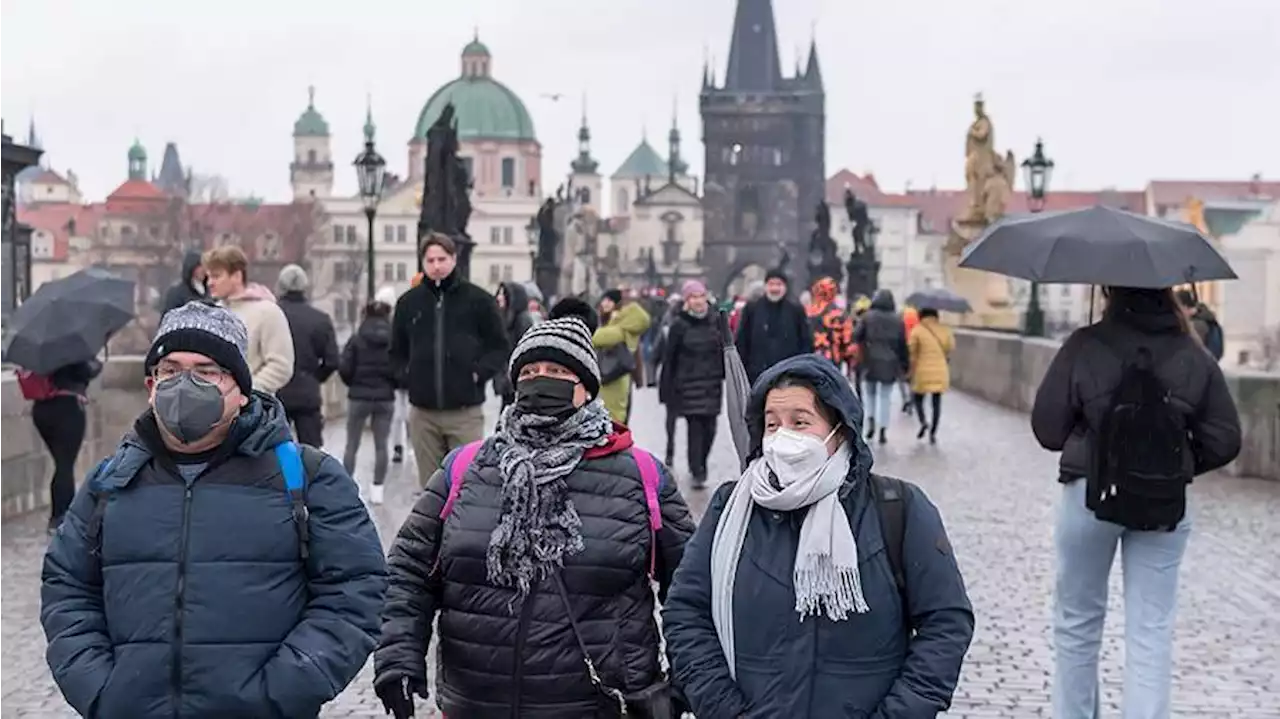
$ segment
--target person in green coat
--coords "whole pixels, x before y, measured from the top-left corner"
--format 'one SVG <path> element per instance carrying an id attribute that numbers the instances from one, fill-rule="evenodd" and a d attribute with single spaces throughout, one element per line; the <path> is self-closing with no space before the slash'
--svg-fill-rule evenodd
<path id="1" fill-rule="evenodd" d="M 650 314 L 632 297 L 623 304 L 621 290 L 613 289 L 605 292 L 599 304 L 600 316 L 609 318 L 594 333 L 592 341 L 597 353 L 625 342 L 629 351 L 635 352 L 642 336 L 651 324 Z M 632 377 L 628 374 L 601 386 L 599 395 L 613 420 L 626 425 L 629 419 L 629 405 Z"/>

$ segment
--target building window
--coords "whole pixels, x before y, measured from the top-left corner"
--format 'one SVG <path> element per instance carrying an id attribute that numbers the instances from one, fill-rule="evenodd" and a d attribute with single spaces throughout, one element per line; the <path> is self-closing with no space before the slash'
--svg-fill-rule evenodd
<path id="1" fill-rule="evenodd" d="M 389 224 L 384 226 L 384 242 L 389 243 L 393 242 L 394 236 L 394 227 Z"/>
<path id="2" fill-rule="evenodd" d="M 503 188 L 509 189 L 514 187 L 515 179 L 515 158 L 503 158 L 501 162 L 501 183 Z"/>
<path id="3" fill-rule="evenodd" d="M 279 258 L 280 252 L 280 242 L 279 237 L 273 234 L 268 234 L 263 239 L 260 252 L 260 258 L 268 260 L 275 260 Z"/>
<path id="4" fill-rule="evenodd" d="M 490 240 L 491 244 L 500 244 L 501 240 L 501 228 L 495 226 L 490 228 Z"/>
<path id="5" fill-rule="evenodd" d="M 592 197 L 590 188 L 583 187 L 579 189 L 580 195 L 580 201 L 584 204 L 590 205 L 591 201 L 591 197 Z"/>
<path id="6" fill-rule="evenodd" d="M 403 262 L 396 263 L 396 274 L 395 281 L 405 281 L 407 278 L 407 265 Z"/>
<path id="7" fill-rule="evenodd" d="M 313 166 L 317 164 L 317 157 L 315 149 L 309 149 L 307 155 L 307 164 Z"/>
<path id="8" fill-rule="evenodd" d="M 335 261 L 332 268 L 333 275 L 332 280 L 334 284 L 345 282 L 346 278 L 346 266 L 344 262 L 340 261 Z"/>
<path id="9" fill-rule="evenodd" d="M 460 159 L 466 172 L 466 175 L 469 181 L 474 178 L 473 167 L 473 158 L 469 157 L 461 157 Z"/>
<path id="10" fill-rule="evenodd" d="M 402 224 L 397 226 L 396 233 L 396 242 L 402 244 L 407 242 L 407 227 Z"/>
<path id="11" fill-rule="evenodd" d="M 395 276 L 394 272 L 395 272 L 393 263 L 388 262 L 384 264 L 384 270 L 383 275 L 384 281 L 393 281 Z"/>
<path id="12" fill-rule="evenodd" d="M 356 227 L 353 225 L 346 225 L 346 233 L 347 243 L 353 245 L 357 243 L 357 236 Z"/>
<path id="13" fill-rule="evenodd" d="M 339 225 L 333 225 L 333 240 L 335 244 L 340 244 L 343 242 L 344 234 L 344 230 L 343 226 Z"/>
<path id="14" fill-rule="evenodd" d="M 513 266 L 509 264 L 504 264 L 502 270 L 502 277 L 503 281 L 510 282 L 513 278 Z"/>
<path id="15" fill-rule="evenodd" d="M 513 227 L 507 226 L 502 228 L 502 244 L 507 245 L 513 245 Z"/>
<path id="16" fill-rule="evenodd" d="M 489 266 L 489 279 L 491 284 L 497 284 L 500 280 L 500 267 L 494 263 Z"/>
<path id="17" fill-rule="evenodd" d="M 620 214 L 625 214 L 628 210 L 628 192 L 624 189 L 619 189 L 616 196 L 617 202 L 617 208 L 615 208 L 615 213 Z"/>

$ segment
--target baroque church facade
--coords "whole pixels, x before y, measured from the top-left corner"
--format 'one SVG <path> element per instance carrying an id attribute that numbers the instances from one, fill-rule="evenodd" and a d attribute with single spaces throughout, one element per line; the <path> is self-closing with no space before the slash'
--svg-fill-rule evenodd
<path id="1" fill-rule="evenodd" d="M 709 68 L 704 68 L 700 105 L 703 128 L 705 167 L 703 208 L 705 216 L 703 257 L 710 289 L 723 294 L 741 290 L 746 280 L 762 279 L 764 272 L 786 261 L 786 270 L 793 280 L 802 279 L 815 213 L 825 194 L 825 96 L 816 43 L 812 41 L 805 68 L 786 78 L 781 69 L 771 0 L 737 0 L 728 64 L 722 82 L 718 82 Z"/>

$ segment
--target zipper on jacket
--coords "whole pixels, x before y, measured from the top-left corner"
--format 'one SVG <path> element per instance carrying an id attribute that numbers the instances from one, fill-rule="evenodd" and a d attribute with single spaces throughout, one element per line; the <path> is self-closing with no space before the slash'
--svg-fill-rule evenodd
<path id="1" fill-rule="evenodd" d="M 182 689 L 182 673 L 183 619 L 185 603 L 185 586 L 189 537 L 189 527 L 192 499 L 192 484 L 187 482 L 184 493 L 180 551 L 178 561 L 178 571 L 176 591 L 174 602 L 175 614 L 174 636 L 171 653 L 171 683 L 174 696 L 174 707 L 173 716 L 178 719 L 181 713 Z"/>
<path id="2" fill-rule="evenodd" d="M 524 661 L 524 648 L 527 637 L 528 628 L 538 584 L 535 580 L 531 585 L 528 592 L 523 601 L 517 630 L 514 659 L 515 663 L 513 674 L 514 695 L 511 715 L 513 719 L 519 719 L 521 710 L 522 688 Z"/>
<path id="3" fill-rule="evenodd" d="M 434 367 L 437 409 L 445 409 L 444 393 L 444 288 L 441 286 L 435 309 L 435 363 Z"/>

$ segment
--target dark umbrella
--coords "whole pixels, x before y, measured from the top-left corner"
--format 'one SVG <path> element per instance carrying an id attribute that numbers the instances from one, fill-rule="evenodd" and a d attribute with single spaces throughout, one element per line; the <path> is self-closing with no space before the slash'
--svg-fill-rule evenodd
<path id="1" fill-rule="evenodd" d="M 917 291 L 908 296 L 905 303 L 918 309 L 930 309 L 958 313 L 967 313 L 973 311 L 967 299 L 945 288 L 930 288 L 925 290 Z"/>
<path id="2" fill-rule="evenodd" d="M 120 278 L 100 268 L 88 268 L 63 279 L 45 283 L 15 311 L 11 319 L 11 330 L 4 347 L 5 360 L 40 374 L 49 374 L 64 366 L 93 359 L 104 346 L 109 336 L 134 318 L 134 282 Z"/>
<path id="3" fill-rule="evenodd" d="M 1096 206 L 1084 209 L 1003 217 L 966 249 L 958 266 L 1044 283 L 1065 283 L 1152 288 L 1164 288 L 1190 282 L 1236 278 L 1236 274 L 1204 235 L 1189 224 L 1148 217 L 1105 206 Z"/>

